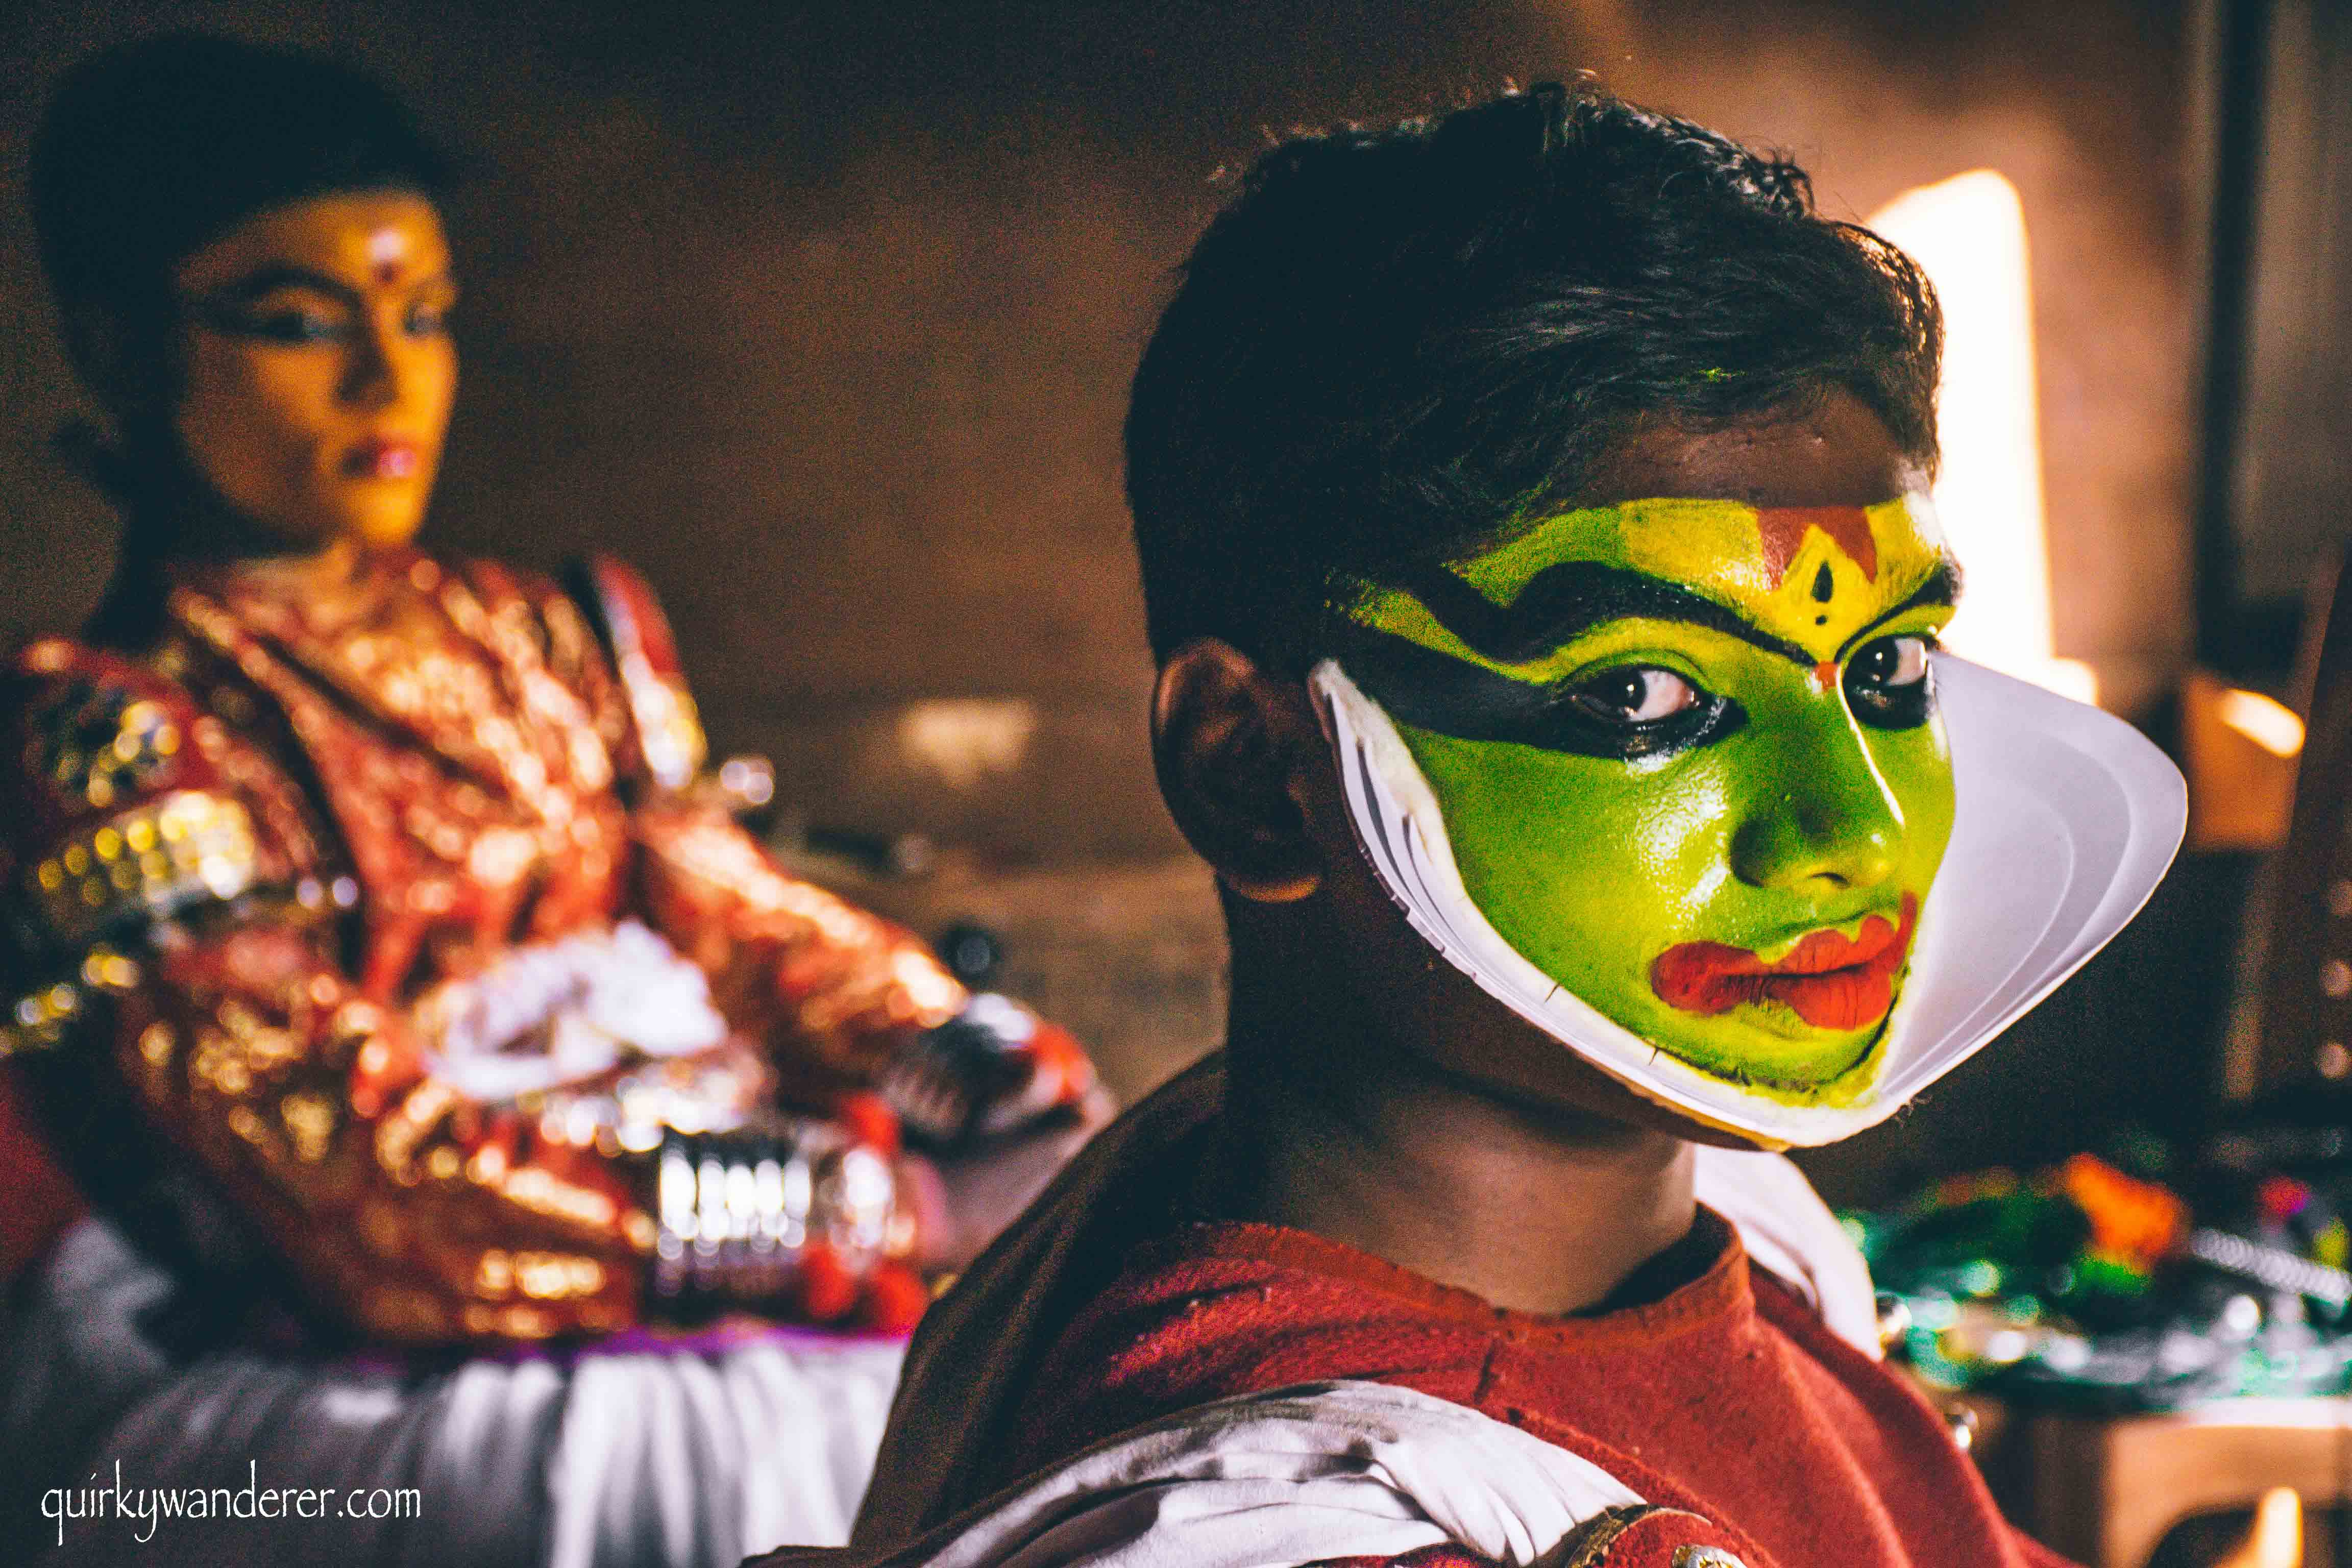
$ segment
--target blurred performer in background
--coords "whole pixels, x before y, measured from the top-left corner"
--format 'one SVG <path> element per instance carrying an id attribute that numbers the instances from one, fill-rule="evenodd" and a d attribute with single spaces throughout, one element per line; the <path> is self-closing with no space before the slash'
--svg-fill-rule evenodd
<path id="1" fill-rule="evenodd" d="M 738 825 L 702 773 L 703 742 L 658 605 L 625 566 L 599 559 L 566 587 L 488 562 L 440 560 L 410 548 L 433 488 L 457 376 L 441 160 L 381 87 L 333 63 L 205 38 L 153 39 L 85 64 L 52 104 L 32 160 L 33 212 L 72 355 L 108 417 L 78 446 L 126 520 L 120 568 L 81 640 L 41 640 L 14 655 L 0 698 L 11 1073 L 99 1216 L 76 1226 L 23 1283 L 0 1374 L 0 1472 L 9 1476 L 9 1531 L 70 1563 L 163 1550 L 176 1559 L 723 1563 L 781 1542 L 842 1537 L 932 1269 L 966 1258 L 1010 1212 L 977 1213 L 900 1139 L 929 1147 L 1006 1211 L 1100 1118 L 1090 1064 L 1068 1037 L 1003 997 L 970 995 L 910 934 L 783 872 Z M 90 1484 L 128 1486 L 385 1489 L 387 1518 L 144 1523 L 91 1516 Z"/>

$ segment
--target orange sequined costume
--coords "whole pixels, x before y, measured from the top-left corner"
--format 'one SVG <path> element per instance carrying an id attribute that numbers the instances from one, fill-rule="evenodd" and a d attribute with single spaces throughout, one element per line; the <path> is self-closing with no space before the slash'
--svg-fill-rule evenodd
<path id="1" fill-rule="evenodd" d="M 597 562 L 580 602 L 530 574 L 403 551 L 381 554 L 331 595 L 296 594 L 269 565 L 173 570 L 159 635 L 125 653 L 49 638 L 18 654 L 4 704 L 8 889 L 26 973 L 5 1033 L 91 1195 L 138 1216 L 160 1192 L 197 1190 L 283 1264 L 310 1304 L 370 1338 L 404 1342 L 543 1337 L 626 1327 L 653 1310 L 663 1263 L 711 1256 L 716 1242 L 783 1244 L 793 1259 L 828 1237 L 856 1255 L 796 1300 L 813 1316 L 905 1314 L 911 1222 L 890 1196 L 896 1125 L 865 1090 L 969 998 L 914 936 L 782 871 L 697 781 L 703 743 L 657 607 L 625 568 Z M 680 1156 L 681 1138 L 748 1126 L 771 1139 L 727 1173 Z M 1075 1099 L 1087 1075 L 1082 1053 L 1048 1026 L 1035 1038 L 1048 1098 Z M 782 1101 L 837 1118 L 781 1123 Z M 771 1247 L 763 1290 L 791 1283 Z"/>

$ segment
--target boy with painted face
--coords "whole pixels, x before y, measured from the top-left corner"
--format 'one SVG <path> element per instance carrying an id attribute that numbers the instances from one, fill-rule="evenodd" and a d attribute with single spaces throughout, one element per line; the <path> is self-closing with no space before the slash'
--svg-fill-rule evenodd
<path id="1" fill-rule="evenodd" d="M 2057 983 L 2138 907 L 2179 839 L 2179 777 L 2125 726 L 1935 653 L 1959 574 L 1928 510 L 1940 323 L 1915 266 L 1870 234 L 1815 216 L 1801 171 L 1595 91 L 1546 88 L 1393 129 L 1298 137 L 1265 155 L 1198 246 L 1139 371 L 1128 427 L 1129 480 L 1160 679 L 1151 717 L 1161 786 L 1180 826 L 1217 871 L 1233 944 L 1229 1046 L 1109 1130 L 924 1321 L 855 1544 L 892 1563 L 1531 1563 L 1892 1568 L 2053 1563 L 2004 1524 L 1938 1415 L 1878 1362 L 1867 1275 L 1780 1146 L 1828 1141 L 1886 1115 Z"/>
<path id="2" fill-rule="evenodd" d="M 1953 821 L 1950 755 L 1932 702 L 1927 651 L 1952 609 L 1957 574 L 1917 495 L 1865 506 L 1757 507 L 1732 500 L 1643 500 L 1559 512 L 1462 563 L 1418 573 L 1412 586 L 1370 585 L 1348 614 L 1363 635 L 1349 640 L 1345 665 L 1379 694 L 1377 710 L 1334 668 L 1320 682 L 1366 718 L 1385 710 L 1435 796 L 1470 898 L 1517 954 L 1625 1028 L 1699 1070 L 1792 1099 L 1849 1097 L 1866 1085 Z"/>

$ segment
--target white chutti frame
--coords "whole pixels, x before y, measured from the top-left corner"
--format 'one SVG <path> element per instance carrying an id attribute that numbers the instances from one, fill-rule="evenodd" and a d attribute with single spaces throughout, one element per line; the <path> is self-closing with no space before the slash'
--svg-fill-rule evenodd
<path id="1" fill-rule="evenodd" d="M 1769 1148 L 1829 1143 L 1877 1123 L 1997 1036 L 2089 959 L 2135 916 L 2168 870 L 2186 826 L 2186 784 L 2168 758 L 2133 727 L 2101 710 L 1941 653 L 1932 664 L 1953 758 L 1957 800 L 1953 836 L 1918 926 L 1911 965 L 1867 1088 L 1840 1105 L 1795 1103 L 1745 1088 L 1682 1062 L 1607 1018 L 1538 970 L 1499 935 L 1465 893 L 1434 796 L 1388 715 L 1328 659 L 1311 672 L 1310 686 L 1328 718 L 1356 832 L 1379 878 L 1417 931 L 1453 964 L 1512 1009 L 1645 1097 Z"/>

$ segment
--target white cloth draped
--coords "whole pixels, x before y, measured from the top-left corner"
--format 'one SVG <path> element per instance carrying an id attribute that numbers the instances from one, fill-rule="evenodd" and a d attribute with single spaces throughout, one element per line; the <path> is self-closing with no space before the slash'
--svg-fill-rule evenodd
<path id="1" fill-rule="evenodd" d="M 1875 1289 L 1858 1247 L 1794 1163 L 1781 1154 L 1700 1146 L 1696 1152 L 1695 1188 L 1697 1201 L 1733 1223 L 1754 1266 L 1793 1288 L 1815 1309 L 1830 1330 L 1874 1360 L 1881 1358 Z"/>
<path id="2" fill-rule="evenodd" d="M 370 1358 L 327 1362 L 226 1349 L 177 1363 L 145 1328 L 146 1314 L 171 1296 L 170 1281 L 100 1222 L 85 1221 L 69 1233 L 18 1305 L 0 1349 L 1 1561 L 77 1568 L 164 1562 L 355 1568 L 731 1568 L 746 1555 L 786 1543 L 843 1542 L 870 1471 L 905 1350 L 898 1341 L 782 1331 L 693 1346 L 593 1349 L 564 1357 L 479 1356 L 426 1372 Z M 111 1484 L 118 1461 L 124 1489 L 243 1487 L 416 1489 L 417 1517 L 386 1519 L 91 1521 L 44 1519 L 41 1494 L 49 1488 Z"/>
<path id="3" fill-rule="evenodd" d="M 1476 1411 L 1410 1389 L 1340 1380 L 1296 1386 L 1198 1406 L 1104 1442 L 940 1526 L 879 1562 L 821 1552 L 807 1554 L 810 1566 L 855 1561 L 869 1568 L 1293 1568 L 1335 1557 L 1389 1557 L 1452 1541 L 1509 1568 L 1532 1565 L 1579 1527 L 1643 1500 L 1591 1461 Z"/>

